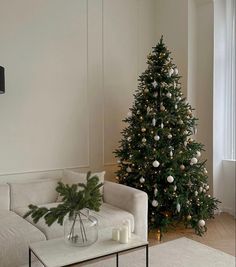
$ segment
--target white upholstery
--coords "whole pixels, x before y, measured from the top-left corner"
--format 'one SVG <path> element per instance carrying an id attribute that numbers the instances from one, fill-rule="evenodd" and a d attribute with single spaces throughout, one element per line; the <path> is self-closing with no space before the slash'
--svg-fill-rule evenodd
<path id="1" fill-rule="evenodd" d="M 16 208 L 21 207 L 25 207 L 31 204 L 39 205 L 42 204 L 55 202 L 58 196 L 58 194 L 55 190 L 58 182 L 58 180 L 54 179 L 39 179 L 41 180 L 30 181 L 18 183 L 10 183 L 10 188 L 11 206 L 11 210 L 16 210 Z"/>
<path id="2" fill-rule="evenodd" d="M 87 173 L 82 173 L 75 171 L 65 169 L 63 172 L 63 176 L 61 180 L 62 183 L 67 184 L 70 186 L 73 184 L 83 183 L 87 183 L 86 182 Z M 90 175 L 96 175 L 101 183 L 104 183 L 105 171 L 100 172 L 93 173 Z M 62 197 L 60 196 L 58 196 L 58 200 L 56 201 L 60 202 L 62 201 Z M 103 195 L 103 187 L 101 187 L 100 190 Z"/>
<path id="3" fill-rule="evenodd" d="M 0 184 L 0 210 L 9 210 L 10 208 L 10 194 L 9 185 L 7 184 Z"/>
<path id="4" fill-rule="evenodd" d="M 28 247 L 29 243 L 45 240 L 46 238 L 42 232 L 12 211 L 0 210 L 0 267 L 18 267 L 28 262 Z"/>
<path id="5" fill-rule="evenodd" d="M 24 219 L 26 220 L 32 224 L 32 225 L 36 226 L 39 230 L 43 232 L 47 239 L 51 239 L 61 237 L 63 236 L 63 232 L 64 230 L 63 226 L 62 226 L 56 222 L 52 225 L 49 228 L 46 224 L 44 219 L 42 217 L 37 224 L 34 223 L 30 215 L 28 217 Z M 19 215 L 23 217 L 29 209 L 28 206 L 24 206 L 26 207 L 17 208 L 16 207 L 15 212 Z M 61 203 L 56 202 L 52 202 L 54 203 L 40 205 L 38 206 L 48 207 L 46 208 L 56 207 L 56 206 Z"/>
<path id="6" fill-rule="evenodd" d="M 107 203 L 103 203 L 101 207 L 99 212 L 97 212 L 91 211 L 91 215 L 95 216 L 98 220 L 98 223 L 99 227 L 120 226 L 122 225 L 123 221 L 129 219 L 131 223 L 131 228 L 133 233 L 134 229 L 134 224 L 135 226 L 134 218 L 133 214 L 117 207 L 111 205 Z"/>
<path id="7" fill-rule="evenodd" d="M 101 207 L 99 212 L 95 212 L 91 211 L 90 214 L 98 219 L 98 226 L 102 228 L 102 227 L 113 226 L 118 226 L 122 224 L 123 220 L 130 219 L 132 227 L 133 230 L 134 228 L 134 218 L 132 214 L 128 212 L 117 207 L 112 206 L 106 203 L 103 203 Z M 58 223 L 54 223 L 53 225 L 49 227 L 45 224 L 44 219 L 40 219 L 36 226 L 33 222 L 32 218 L 30 216 L 25 219 L 34 225 L 40 230 L 44 233 L 47 238 L 47 239 L 51 239 L 61 237 L 63 236 L 63 232 L 64 230 L 63 226 L 59 225 Z M 28 207 L 27 206 L 22 208 L 18 208 L 14 211 L 18 214 L 23 217 L 26 212 L 28 211 Z M 57 206 L 59 204 L 57 201 L 56 203 L 52 203 L 43 205 L 40 205 L 49 208 Z"/>
<path id="8" fill-rule="evenodd" d="M 116 207 L 121 208 L 119 209 L 126 210 L 134 216 L 134 232 L 141 237 L 147 240 L 148 225 L 147 219 L 148 213 L 148 198 L 146 193 L 142 191 L 123 185 L 105 181 L 104 186 L 104 202 Z"/>

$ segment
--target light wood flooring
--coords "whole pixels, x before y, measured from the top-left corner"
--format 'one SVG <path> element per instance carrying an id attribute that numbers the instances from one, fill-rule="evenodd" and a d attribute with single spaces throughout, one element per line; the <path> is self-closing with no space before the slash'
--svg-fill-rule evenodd
<path id="1" fill-rule="evenodd" d="M 192 229 L 186 229 L 183 227 L 179 227 L 176 229 L 168 231 L 168 233 L 164 233 L 161 242 L 156 240 L 156 234 L 152 232 L 149 235 L 149 242 L 151 246 L 154 245 L 182 237 L 186 237 L 193 240 L 197 241 L 206 245 L 220 250 L 231 255 L 235 256 L 236 252 L 235 251 L 236 247 L 235 246 L 235 226 L 236 220 L 230 215 L 226 213 L 221 213 L 220 215 L 216 215 L 214 219 L 207 221 L 207 225 L 208 229 L 207 233 L 202 237 L 197 236 Z"/>

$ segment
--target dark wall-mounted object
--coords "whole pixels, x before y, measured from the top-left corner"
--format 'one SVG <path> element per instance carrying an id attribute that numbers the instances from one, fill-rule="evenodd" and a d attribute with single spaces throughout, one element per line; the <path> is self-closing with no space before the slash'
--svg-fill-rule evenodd
<path id="1" fill-rule="evenodd" d="M 5 92 L 5 80 L 4 69 L 1 65 L 0 68 L 0 94 L 4 94 Z"/>

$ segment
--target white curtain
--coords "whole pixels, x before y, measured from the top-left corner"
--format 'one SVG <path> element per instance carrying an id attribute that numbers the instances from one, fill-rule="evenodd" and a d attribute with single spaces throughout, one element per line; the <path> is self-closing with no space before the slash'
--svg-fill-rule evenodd
<path id="1" fill-rule="evenodd" d="M 236 7 L 235 2 L 236 0 L 226 0 L 226 21 L 225 25 L 226 35 L 225 33 L 226 38 L 225 43 L 226 41 L 226 46 L 225 77 L 225 131 L 226 129 L 225 140 L 226 144 L 225 145 L 225 158 L 235 160 L 236 158 L 236 98 L 235 78 L 236 74 L 235 65 L 236 60 L 235 53 L 236 46 L 235 45 L 235 11 Z"/>

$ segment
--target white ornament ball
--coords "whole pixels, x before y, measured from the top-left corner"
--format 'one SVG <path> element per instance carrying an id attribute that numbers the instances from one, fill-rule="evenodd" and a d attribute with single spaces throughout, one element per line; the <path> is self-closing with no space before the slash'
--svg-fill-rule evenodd
<path id="1" fill-rule="evenodd" d="M 164 127 L 164 124 L 162 122 L 160 126 L 163 130 Z"/>
<path id="2" fill-rule="evenodd" d="M 188 131 L 186 130 L 182 133 L 185 135 L 189 134 L 188 133 Z"/>
<path id="3" fill-rule="evenodd" d="M 194 192 L 195 196 L 198 196 L 198 191 L 196 191 Z"/>
<path id="4" fill-rule="evenodd" d="M 174 74 L 177 75 L 178 75 L 178 69 L 176 67 L 174 70 Z"/>
<path id="5" fill-rule="evenodd" d="M 158 205 L 158 201 L 157 200 L 153 200 L 152 202 L 152 206 L 155 207 L 159 206 Z"/>
<path id="6" fill-rule="evenodd" d="M 183 124 L 183 120 L 179 120 L 179 124 L 182 125 Z"/>
<path id="7" fill-rule="evenodd" d="M 142 132 L 146 132 L 146 128 L 142 128 L 141 130 Z"/>
<path id="8" fill-rule="evenodd" d="M 203 190 L 203 187 L 200 187 L 199 190 L 200 194 Z"/>
<path id="9" fill-rule="evenodd" d="M 174 152 L 170 151 L 170 157 L 173 157 L 173 153 Z"/>
<path id="10" fill-rule="evenodd" d="M 203 189 L 203 193 L 206 193 L 206 191 L 207 190 Z"/>
<path id="11" fill-rule="evenodd" d="M 126 170 L 127 172 L 131 172 L 132 171 L 130 167 L 127 167 Z"/>
<path id="12" fill-rule="evenodd" d="M 149 91 L 146 87 L 144 90 L 145 93 L 148 93 Z"/>
<path id="13" fill-rule="evenodd" d="M 154 138 L 155 141 L 159 141 L 160 139 L 161 138 L 157 135 L 155 135 Z"/>
<path id="14" fill-rule="evenodd" d="M 202 219 L 198 221 L 198 225 L 201 227 L 204 227 L 205 225 L 205 221 Z"/>
<path id="15" fill-rule="evenodd" d="M 182 164 L 181 166 L 180 164 L 180 169 L 183 170 L 185 170 L 185 166 Z"/>
<path id="16" fill-rule="evenodd" d="M 208 174 L 208 172 L 206 168 L 204 168 L 204 174 Z"/>
<path id="17" fill-rule="evenodd" d="M 175 106 L 175 109 L 179 108 L 178 107 L 177 103 Z"/>
<path id="18" fill-rule="evenodd" d="M 157 168 L 157 166 L 158 168 L 160 164 L 156 159 L 153 163 L 153 167 Z"/>
<path id="19" fill-rule="evenodd" d="M 120 164 L 122 162 L 119 160 L 117 160 L 117 163 Z"/>
<path id="20" fill-rule="evenodd" d="M 174 72 L 174 70 L 172 68 L 170 70 L 169 68 L 168 74 L 170 78 L 173 74 Z"/>
<path id="21" fill-rule="evenodd" d="M 129 137 L 126 139 L 130 142 L 132 139 L 133 138 Z"/>
<path id="22" fill-rule="evenodd" d="M 170 183 L 172 183 L 174 181 L 174 177 L 170 175 L 170 176 L 167 177 L 167 181 Z"/>
<path id="23" fill-rule="evenodd" d="M 140 183 L 144 183 L 145 182 L 145 178 L 143 177 L 140 178 Z"/>
<path id="24" fill-rule="evenodd" d="M 173 95 L 169 92 L 165 95 L 169 98 L 173 97 L 171 96 Z"/>
<path id="25" fill-rule="evenodd" d="M 146 138 L 142 138 L 142 142 L 145 143 L 147 141 Z"/>
<path id="26" fill-rule="evenodd" d="M 196 155 L 198 158 L 201 157 L 201 153 L 202 152 L 198 151 L 197 150 Z"/>
<path id="27" fill-rule="evenodd" d="M 176 208 L 179 213 L 181 209 L 181 205 L 178 203 L 177 202 Z"/>
<path id="28" fill-rule="evenodd" d="M 168 134 L 167 138 L 168 136 L 168 139 L 170 139 L 172 138 L 172 134 Z"/>
<path id="29" fill-rule="evenodd" d="M 198 159 L 196 158 L 192 158 L 191 161 L 192 164 L 196 164 L 198 161 Z"/>
<path id="30" fill-rule="evenodd" d="M 208 190 L 209 190 L 209 185 L 206 185 L 205 189 Z"/>

